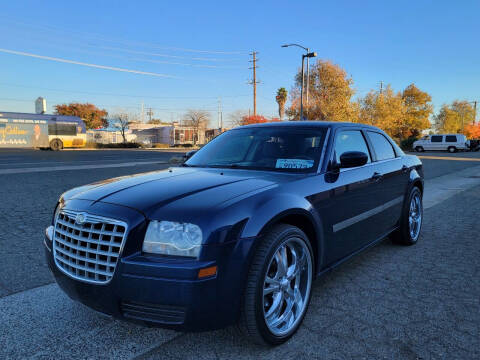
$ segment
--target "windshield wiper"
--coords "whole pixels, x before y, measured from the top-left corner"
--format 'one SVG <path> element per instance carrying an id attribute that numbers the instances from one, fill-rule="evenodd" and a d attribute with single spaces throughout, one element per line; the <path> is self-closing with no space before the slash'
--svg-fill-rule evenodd
<path id="1" fill-rule="evenodd" d="M 239 168 L 243 167 L 243 166 L 236 164 L 209 164 L 205 166 L 207 167 L 216 168 Z"/>

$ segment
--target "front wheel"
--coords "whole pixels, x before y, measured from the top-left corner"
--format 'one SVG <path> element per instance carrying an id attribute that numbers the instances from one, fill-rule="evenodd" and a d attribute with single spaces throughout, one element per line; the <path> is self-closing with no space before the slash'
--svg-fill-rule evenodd
<path id="1" fill-rule="evenodd" d="M 423 209 L 422 194 L 419 188 L 415 186 L 411 190 L 404 205 L 400 222 L 400 227 L 393 234 L 393 241 L 405 245 L 414 245 L 418 240 L 420 233 L 423 220 Z"/>
<path id="2" fill-rule="evenodd" d="M 418 146 L 414 149 L 418 152 L 423 152 L 424 150 L 425 149 L 421 146 Z"/>
<path id="3" fill-rule="evenodd" d="M 299 228 L 285 224 L 281 224 L 274 227 L 265 237 L 255 253 L 248 275 L 240 323 L 240 327 L 251 340 L 260 344 L 280 344 L 288 340 L 298 329 L 304 317 L 309 304 L 313 277 L 313 260 L 312 249 L 307 237 Z"/>

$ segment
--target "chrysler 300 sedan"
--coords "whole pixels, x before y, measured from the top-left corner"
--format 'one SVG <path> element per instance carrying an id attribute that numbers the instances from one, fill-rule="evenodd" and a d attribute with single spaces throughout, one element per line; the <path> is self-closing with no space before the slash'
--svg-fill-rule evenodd
<path id="1" fill-rule="evenodd" d="M 407 155 L 379 128 L 356 124 L 320 122 L 286 122 L 239 127 L 217 137 L 191 156 L 179 167 L 107 180 L 73 189 L 63 194 L 57 204 L 51 226 L 47 228 L 44 244 L 47 261 L 60 287 L 72 298 L 98 311 L 117 318 L 185 331 L 209 330 L 236 323 L 251 340 L 260 343 L 279 344 L 291 337 L 299 327 L 307 311 L 314 279 L 388 236 L 399 244 L 412 245 L 418 241 L 422 222 L 423 171 L 417 156 Z"/>

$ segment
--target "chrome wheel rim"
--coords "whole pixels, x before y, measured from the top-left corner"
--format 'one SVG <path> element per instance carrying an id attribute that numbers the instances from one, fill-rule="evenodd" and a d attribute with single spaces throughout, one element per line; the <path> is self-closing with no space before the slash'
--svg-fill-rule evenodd
<path id="1" fill-rule="evenodd" d="M 422 206 L 421 199 L 419 194 L 415 194 L 412 198 L 410 203 L 409 216 L 409 227 L 410 235 L 413 240 L 417 240 L 419 235 L 422 221 Z"/>
<path id="2" fill-rule="evenodd" d="M 285 335 L 295 328 L 301 319 L 306 309 L 311 289 L 312 275 L 312 259 L 309 249 L 304 241 L 299 238 L 290 238 L 282 243 L 278 246 L 269 262 L 265 276 L 263 287 L 263 311 L 265 323 L 270 331 L 277 336 Z"/>

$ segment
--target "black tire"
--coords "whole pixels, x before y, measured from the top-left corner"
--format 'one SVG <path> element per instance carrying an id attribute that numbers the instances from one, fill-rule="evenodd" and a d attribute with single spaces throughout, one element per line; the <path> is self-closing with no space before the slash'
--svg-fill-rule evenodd
<path id="1" fill-rule="evenodd" d="M 311 296 L 312 281 L 314 273 L 314 260 L 312 248 L 308 239 L 304 232 L 297 227 L 285 224 L 280 224 L 273 227 L 265 236 L 256 251 L 249 269 L 246 285 L 244 299 L 241 310 L 239 325 L 241 332 L 250 340 L 261 345 L 277 345 L 285 342 L 297 331 L 302 322 L 307 311 Z M 287 333 L 282 336 L 275 335 L 268 327 L 264 317 L 264 305 L 263 290 L 266 274 L 272 258 L 280 247 L 289 239 L 295 239 L 300 239 L 305 243 L 310 261 L 311 273 L 308 294 L 305 296 L 303 313 L 295 321 L 296 324 Z"/>
<path id="2" fill-rule="evenodd" d="M 59 139 L 53 139 L 50 143 L 50 149 L 54 151 L 58 151 L 62 149 L 63 149 L 63 142 Z"/>
<path id="3" fill-rule="evenodd" d="M 423 152 L 424 150 L 425 149 L 421 146 L 418 146 L 414 149 L 418 152 Z"/>
<path id="4" fill-rule="evenodd" d="M 456 147 L 452 146 L 449 146 L 451 147 L 447 147 L 449 148 L 447 149 L 449 153 L 455 153 L 457 151 Z"/>
<path id="5" fill-rule="evenodd" d="M 417 243 L 420 235 L 421 229 L 423 222 L 423 209 L 422 194 L 420 190 L 416 185 L 411 190 L 403 206 L 399 227 L 392 235 L 391 237 L 393 241 L 398 244 L 405 245 L 409 246 Z M 417 196 L 420 202 L 420 222 L 417 234 L 414 238 L 412 235 L 410 229 L 409 217 L 410 213 L 410 208 L 412 201 L 412 199 Z"/>

